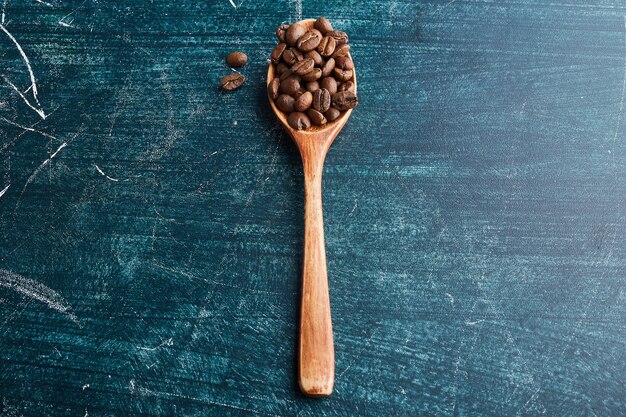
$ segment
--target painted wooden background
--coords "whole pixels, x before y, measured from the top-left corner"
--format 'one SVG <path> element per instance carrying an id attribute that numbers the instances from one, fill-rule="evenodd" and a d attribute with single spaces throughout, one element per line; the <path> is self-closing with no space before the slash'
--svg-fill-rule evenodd
<path id="1" fill-rule="evenodd" d="M 621 1 L 550 0 L 350 1 L 211 0 L 207 1 L 3 0 L 0 41 L 0 415 L 5 416 L 513 416 L 618 416 L 626 414 L 626 121 L 625 115 L 626 3 Z M 263 80 L 276 24 L 325 14 L 350 34 L 359 77 L 360 104 L 329 155 L 324 174 L 324 208 L 337 363 L 336 392 L 326 401 L 302 398 L 297 389 L 295 359 L 302 232 L 302 174 L 296 150 L 274 120 L 266 103 Z M 222 61 L 231 50 L 243 50 L 250 56 L 245 87 L 229 95 L 218 91 L 218 80 L 230 71 Z"/>

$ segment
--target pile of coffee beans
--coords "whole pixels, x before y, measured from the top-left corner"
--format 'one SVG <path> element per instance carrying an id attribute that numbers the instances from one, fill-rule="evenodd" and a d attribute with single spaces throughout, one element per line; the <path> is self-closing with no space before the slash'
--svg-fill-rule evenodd
<path id="1" fill-rule="evenodd" d="M 279 42 L 271 54 L 271 63 L 275 68 L 274 77 L 268 85 L 268 95 L 282 112 L 288 115 L 288 122 L 291 127 L 299 130 L 308 129 L 312 125 L 319 126 L 335 121 L 344 112 L 355 107 L 358 103 L 354 82 L 354 64 L 349 54 L 348 35 L 343 31 L 335 30 L 326 18 L 320 17 L 315 22 L 313 28 L 308 30 L 302 24 L 280 25 L 275 32 Z"/>

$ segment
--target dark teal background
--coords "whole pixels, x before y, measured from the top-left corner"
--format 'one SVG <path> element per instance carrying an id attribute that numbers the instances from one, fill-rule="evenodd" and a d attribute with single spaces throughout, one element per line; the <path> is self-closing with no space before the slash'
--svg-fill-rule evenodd
<path id="1" fill-rule="evenodd" d="M 625 3 L 621 1 L 316 1 L 233 0 L 176 1 L 8 0 L 5 27 L 21 45 L 32 66 L 46 120 L 42 119 L 0 78 L 0 190 L 9 187 L 0 198 L 0 416 L 536 416 L 621 416 L 626 414 L 626 227 Z M 336 353 L 336 390 L 328 400 L 305 399 L 297 390 L 295 358 L 303 220 L 302 173 L 297 152 L 268 109 L 263 80 L 278 23 L 325 15 L 350 34 L 359 82 L 360 104 L 328 155 L 324 176 L 324 212 Z M 14 43 L 0 31 L 0 73 L 23 91 L 30 85 L 27 69 Z M 223 59 L 233 49 L 249 54 L 245 87 L 228 95 L 218 90 L 219 79 L 230 72 Z"/>

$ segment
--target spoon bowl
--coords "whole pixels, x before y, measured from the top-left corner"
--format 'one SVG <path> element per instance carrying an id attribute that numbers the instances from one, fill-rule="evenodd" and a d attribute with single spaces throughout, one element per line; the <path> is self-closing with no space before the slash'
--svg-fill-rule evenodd
<path id="1" fill-rule="evenodd" d="M 352 109 L 345 111 L 334 121 L 321 126 L 313 126 L 305 130 L 295 130 L 288 124 L 287 115 L 278 109 L 271 97 L 268 97 L 272 110 L 298 148 L 300 153 L 303 165 L 305 195 L 303 268 L 298 363 L 299 361 L 299 387 L 304 394 L 314 397 L 324 397 L 331 394 L 334 384 L 334 351 L 324 238 L 322 203 L 322 174 L 325 157 L 330 147 L 352 113 Z M 297 22 L 308 30 L 314 27 L 315 19 L 308 19 Z M 268 85 L 275 77 L 275 67 L 270 63 L 267 74 Z M 356 73 L 354 69 L 353 82 L 356 90 Z"/>

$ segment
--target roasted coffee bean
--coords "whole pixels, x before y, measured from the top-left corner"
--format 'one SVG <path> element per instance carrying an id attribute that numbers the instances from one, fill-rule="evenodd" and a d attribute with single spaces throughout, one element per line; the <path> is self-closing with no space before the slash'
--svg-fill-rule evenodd
<path id="1" fill-rule="evenodd" d="M 277 64 L 276 69 L 276 73 L 278 76 L 282 75 L 285 71 L 289 70 L 289 68 L 285 63 L 281 62 Z"/>
<path id="2" fill-rule="evenodd" d="M 342 44 L 342 45 L 336 47 L 332 56 L 335 59 L 340 56 L 345 56 L 349 54 L 350 50 L 350 45 L 346 44 Z"/>
<path id="3" fill-rule="evenodd" d="M 311 108 L 312 109 L 308 109 L 307 114 L 313 125 L 315 125 L 319 126 L 324 124 L 328 122 L 324 115 L 320 112 L 316 110 Z"/>
<path id="4" fill-rule="evenodd" d="M 281 80 L 279 89 L 280 93 L 284 94 L 293 95 L 300 89 L 300 78 L 292 75 L 288 77 L 283 80 Z"/>
<path id="5" fill-rule="evenodd" d="M 289 27 L 289 25 L 287 24 L 283 24 L 279 26 L 278 27 L 276 31 L 276 35 L 279 40 L 279 42 L 284 43 L 286 42 L 286 33 Z"/>
<path id="6" fill-rule="evenodd" d="M 301 77 L 303 81 L 313 81 L 318 79 L 321 78 L 322 72 L 322 70 L 318 68 L 313 68 L 312 70 L 305 74 Z"/>
<path id="7" fill-rule="evenodd" d="M 311 127 L 311 122 L 308 116 L 301 112 L 294 112 L 288 115 L 288 124 L 294 129 L 298 130 L 302 130 L 307 129 Z"/>
<path id="8" fill-rule="evenodd" d="M 279 77 L 281 82 L 287 78 L 292 76 L 294 75 L 291 69 L 286 69 Z"/>
<path id="9" fill-rule="evenodd" d="M 321 69 L 322 71 L 322 77 L 326 77 L 331 75 L 335 66 L 335 59 L 333 58 L 329 58 L 324 64 Z"/>
<path id="10" fill-rule="evenodd" d="M 358 103 L 358 99 L 355 93 L 351 91 L 341 91 L 333 94 L 332 99 L 332 105 L 336 108 L 341 111 L 345 111 L 356 107 Z"/>
<path id="11" fill-rule="evenodd" d="M 306 57 L 304 58 L 309 58 L 313 59 L 315 66 L 321 66 L 324 62 L 322 57 L 317 51 L 313 50 L 308 52 L 304 55 Z"/>
<path id="12" fill-rule="evenodd" d="M 306 33 L 306 28 L 300 24 L 297 23 L 290 25 L 286 33 L 285 39 L 288 45 L 295 46 L 300 37 Z"/>
<path id="13" fill-rule="evenodd" d="M 347 81 L 342 83 L 338 86 L 338 91 L 350 91 L 354 92 L 355 91 L 355 87 L 353 82 L 351 81 Z"/>
<path id="14" fill-rule="evenodd" d="M 301 96 L 303 94 L 308 91 L 301 85 L 300 89 L 297 92 L 293 94 L 294 99 L 297 101 Z"/>
<path id="15" fill-rule="evenodd" d="M 353 70 L 354 66 L 353 62 L 350 57 L 346 56 L 340 56 L 335 59 L 335 64 L 336 68 L 338 68 L 346 70 Z"/>
<path id="16" fill-rule="evenodd" d="M 324 114 L 328 122 L 332 122 L 336 120 L 340 116 L 341 112 L 337 109 L 333 107 L 330 107 Z"/>
<path id="17" fill-rule="evenodd" d="M 336 80 L 332 77 L 325 77 L 323 78 L 322 78 L 319 84 L 321 89 L 322 88 L 328 90 L 331 95 L 337 92 L 338 87 L 337 84 Z"/>
<path id="18" fill-rule="evenodd" d="M 322 36 L 320 32 L 315 29 L 311 29 L 299 38 L 297 42 L 297 46 L 301 51 L 306 52 L 316 49 L 320 43 Z"/>
<path id="19" fill-rule="evenodd" d="M 316 20 L 314 24 L 314 28 L 321 32 L 323 34 L 325 34 L 333 30 L 331 23 L 325 18 L 321 17 Z"/>
<path id="20" fill-rule="evenodd" d="M 312 93 L 320 88 L 318 81 L 310 81 L 311 82 L 307 82 L 305 85 L 306 90 Z"/>
<path id="21" fill-rule="evenodd" d="M 334 30 L 325 34 L 326 36 L 330 36 L 334 38 L 336 41 L 338 46 L 343 44 L 348 43 L 348 36 L 345 32 L 338 30 Z"/>
<path id="22" fill-rule="evenodd" d="M 306 58 L 301 61 L 295 63 L 291 68 L 292 71 L 296 74 L 301 76 L 309 72 L 313 69 L 315 64 L 314 63 L 313 59 L 309 58 Z"/>
<path id="23" fill-rule="evenodd" d="M 287 47 L 287 43 L 279 43 L 274 49 L 271 55 L 271 62 L 275 65 L 279 63 L 284 52 Z"/>
<path id="24" fill-rule="evenodd" d="M 328 57 L 332 55 L 333 54 L 336 47 L 336 42 L 334 38 L 329 36 L 326 36 L 321 39 L 319 46 L 318 44 L 317 50 L 321 56 Z"/>
<path id="25" fill-rule="evenodd" d="M 222 78 L 220 82 L 221 88 L 225 90 L 230 91 L 234 90 L 240 87 L 244 84 L 245 78 L 242 74 L 236 73 L 232 73 Z"/>
<path id="26" fill-rule="evenodd" d="M 280 82 L 279 78 L 275 78 L 268 84 L 267 89 L 269 97 L 273 100 L 276 100 L 279 95 L 279 90 Z"/>
<path id="27" fill-rule="evenodd" d="M 312 93 L 308 91 L 306 91 L 300 95 L 296 100 L 295 105 L 295 110 L 300 112 L 304 112 L 306 110 L 311 106 L 313 99 Z"/>
<path id="28" fill-rule="evenodd" d="M 244 52 L 238 51 L 237 52 L 233 52 L 228 55 L 226 59 L 227 64 L 232 67 L 239 67 L 243 66 L 248 62 L 248 58 L 246 54 Z"/>
<path id="29" fill-rule="evenodd" d="M 296 101 L 292 96 L 284 94 L 282 94 L 277 97 L 276 101 L 276 105 L 279 109 L 285 113 L 289 114 L 295 110 L 295 101 Z"/>
<path id="30" fill-rule="evenodd" d="M 285 50 L 282 54 L 282 58 L 285 63 L 290 66 L 295 64 L 295 63 L 303 60 L 304 58 L 301 52 L 295 48 L 290 48 Z"/>
<path id="31" fill-rule="evenodd" d="M 347 81 L 352 79 L 353 75 L 353 71 L 351 70 L 345 70 L 338 68 L 334 68 L 333 71 L 333 75 L 337 80 L 338 81 Z"/>
<path id="32" fill-rule="evenodd" d="M 312 107 L 316 110 L 323 113 L 328 110 L 331 104 L 331 95 L 328 90 L 324 89 L 325 88 L 321 88 L 313 93 L 313 100 Z"/>

